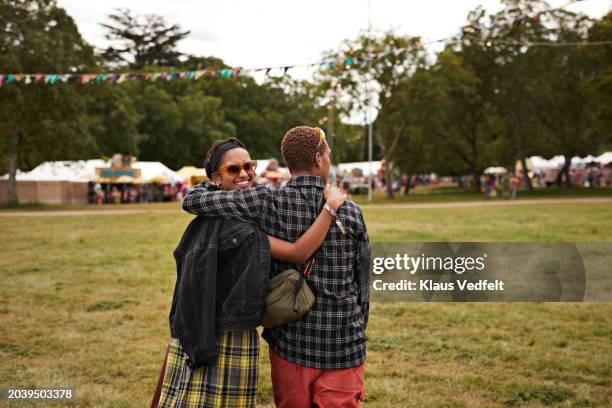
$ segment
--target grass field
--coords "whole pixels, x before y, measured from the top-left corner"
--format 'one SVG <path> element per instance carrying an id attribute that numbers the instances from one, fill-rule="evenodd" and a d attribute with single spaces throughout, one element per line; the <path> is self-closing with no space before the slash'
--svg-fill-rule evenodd
<path id="1" fill-rule="evenodd" d="M 0 387 L 75 387 L 77 395 L 74 407 L 148 407 L 168 337 L 167 318 L 176 272 L 171 253 L 191 216 L 177 210 L 154 213 L 32 218 L 0 218 L 0 358 Z M 368 357 L 366 368 L 367 407 L 463 407 L 522 406 L 603 407 L 612 405 L 612 303 L 397 304 L 371 304 Z M 364 211 L 371 241 L 538 241 L 612 242 L 612 207 L 608 204 L 558 204 L 446 209 L 379 209 L 374 205 Z M 262 342 L 259 400 L 264 405 L 272 403 L 266 345 Z"/>

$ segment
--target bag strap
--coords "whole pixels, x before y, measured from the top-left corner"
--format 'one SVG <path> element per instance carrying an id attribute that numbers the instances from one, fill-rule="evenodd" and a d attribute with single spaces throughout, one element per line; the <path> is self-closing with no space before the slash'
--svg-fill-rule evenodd
<path id="1" fill-rule="evenodd" d="M 319 247 L 307 261 L 305 265 L 304 270 L 302 274 L 305 278 L 309 277 L 311 268 L 315 261 L 314 258 L 320 247 Z M 324 195 L 322 191 L 319 202 L 319 210 L 316 214 L 317 217 L 323 210 L 325 205 Z M 309 200 L 301 189 L 298 190 L 304 200 L 308 202 Z M 315 209 L 316 212 L 316 206 Z"/>
<path id="2" fill-rule="evenodd" d="M 165 354 L 164 359 L 156 387 L 153 398 L 151 403 L 150 408 L 158 408 L 159 402 L 160 400 L 162 387 L 165 375 L 167 363 L 168 354 L 170 346 L 167 346 Z"/>

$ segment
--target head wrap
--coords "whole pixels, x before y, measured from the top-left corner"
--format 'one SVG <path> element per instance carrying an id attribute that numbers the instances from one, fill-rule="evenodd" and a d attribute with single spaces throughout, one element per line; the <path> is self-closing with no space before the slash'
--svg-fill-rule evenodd
<path id="1" fill-rule="evenodd" d="M 212 178 L 213 173 L 217 171 L 223 156 L 227 151 L 237 148 L 244 148 L 243 146 L 231 140 L 228 141 L 228 142 L 221 145 L 219 147 L 211 156 L 208 162 L 205 167 L 206 173 L 209 179 Z"/>

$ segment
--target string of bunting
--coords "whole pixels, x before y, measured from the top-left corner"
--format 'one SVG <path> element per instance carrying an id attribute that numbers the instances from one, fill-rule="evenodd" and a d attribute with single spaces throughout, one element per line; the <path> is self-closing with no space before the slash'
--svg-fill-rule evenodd
<path id="1" fill-rule="evenodd" d="M 88 83 L 121 83 L 127 81 L 153 81 L 160 80 L 171 81 L 175 79 L 192 79 L 197 80 L 203 77 L 235 78 L 257 72 L 265 71 L 268 76 L 272 70 L 282 69 L 285 76 L 290 68 L 307 67 L 325 69 L 332 69 L 340 63 L 348 69 L 353 66 L 360 63 L 364 67 L 373 59 L 384 57 L 392 53 L 398 55 L 409 50 L 423 49 L 423 44 L 418 41 L 406 47 L 394 48 L 387 47 L 381 52 L 368 54 L 360 59 L 353 57 L 341 58 L 314 63 L 252 69 L 232 68 L 217 70 L 206 69 L 193 71 L 134 73 L 111 73 L 89 74 L 0 74 L 0 87 L 13 83 L 22 83 L 27 84 L 38 83 L 53 84 L 58 82 L 87 84 Z"/>
<path id="2" fill-rule="evenodd" d="M 306 67 L 324 69 L 332 69 L 338 65 L 343 65 L 346 69 L 350 69 L 354 66 L 366 67 L 374 59 L 383 58 L 391 54 L 398 56 L 405 52 L 423 49 L 427 45 L 448 41 L 453 37 L 423 43 L 419 41 L 410 44 L 404 47 L 392 48 L 387 46 L 384 50 L 367 54 L 359 59 L 355 57 L 344 57 L 313 63 L 251 69 L 237 68 L 230 68 L 218 70 L 208 69 L 174 72 L 124 73 L 74 74 L 0 74 L 0 87 L 14 83 L 34 84 L 39 83 L 49 84 L 62 83 L 78 83 L 82 84 L 95 83 L 121 83 L 127 81 L 171 81 L 175 79 L 188 79 L 197 80 L 204 77 L 235 78 L 263 71 L 269 76 L 271 71 L 280 69 L 285 76 L 290 69 L 301 67 Z M 559 43 L 549 42 L 523 42 L 498 40 L 506 44 L 525 46 L 576 46 L 607 45 L 612 44 L 612 41 Z M 569 5 L 583 0 L 573 0 L 556 9 L 550 9 L 544 12 L 540 12 L 533 16 L 522 15 L 515 18 L 512 24 L 520 24 L 530 18 L 535 21 L 539 21 L 542 14 L 546 12 L 552 12 L 563 8 Z M 501 20 L 488 26 L 469 26 L 463 27 L 463 32 L 476 34 L 485 29 L 494 29 L 502 26 Z"/>

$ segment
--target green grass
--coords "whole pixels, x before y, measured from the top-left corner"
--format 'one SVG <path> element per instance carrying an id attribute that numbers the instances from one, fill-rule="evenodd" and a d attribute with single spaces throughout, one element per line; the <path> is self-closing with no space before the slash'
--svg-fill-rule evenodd
<path id="1" fill-rule="evenodd" d="M 168 336 L 167 319 L 176 273 L 172 253 L 190 217 L 167 205 L 164 212 L 120 215 L 29 218 L 0 218 L 0 358 L 0 388 L 68 386 L 77 389 L 76 407 L 147 407 L 154 388 Z M 546 303 L 478 304 L 372 303 L 368 335 L 370 340 L 366 367 L 367 407 L 534 407 L 538 406 L 599 407 L 612 405 L 612 303 Z M 605 204 L 558 204 L 448 209 L 365 209 L 364 214 L 372 241 L 465 241 L 612 242 L 612 206 Z M 272 404 L 266 346 L 262 340 L 259 397 L 261 405 Z M 25 403 L 18 406 L 44 406 Z"/>

